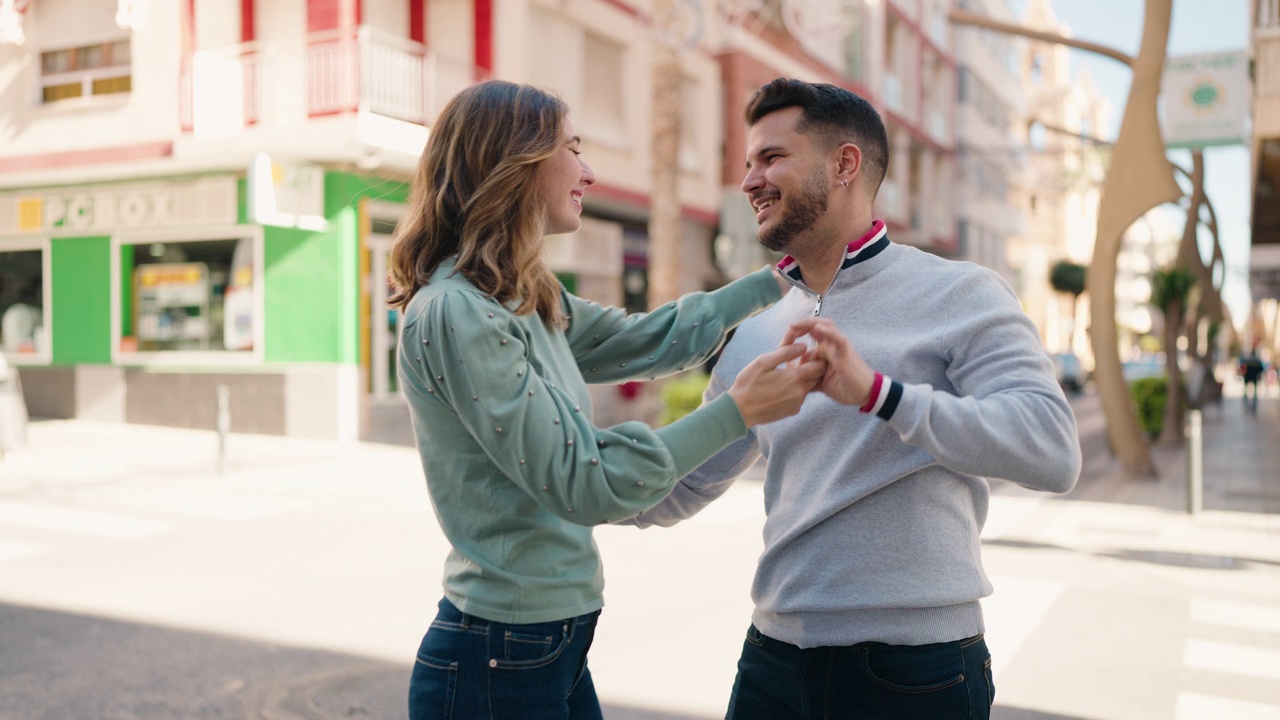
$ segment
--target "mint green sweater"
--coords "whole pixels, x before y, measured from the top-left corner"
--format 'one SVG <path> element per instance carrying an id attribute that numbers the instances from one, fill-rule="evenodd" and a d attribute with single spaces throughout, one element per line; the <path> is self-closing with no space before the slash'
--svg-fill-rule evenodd
<path id="1" fill-rule="evenodd" d="M 782 295 L 769 270 L 761 270 L 716 291 L 691 294 L 647 314 L 630 314 L 562 293 L 570 324 L 564 332 L 547 326 L 535 315 L 520 316 L 474 287 L 446 261 L 412 299 L 405 312 L 399 354 L 399 375 L 410 407 L 429 494 L 441 526 L 452 547 L 444 572 L 444 595 L 464 612 L 497 622 L 538 623 L 580 615 L 602 608 L 603 571 L 590 526 L 629 518 L 661 501 L 681 477 L 732 442 L 746 436 L 747 427 L 728 394 L 674 423 L 656 430 L 640 422 L 628 422 L 606 429 L 593 426 L 586 383 L 612 383 L 671 374 L 706 360 L 722 342 L 725 332 Z"/>

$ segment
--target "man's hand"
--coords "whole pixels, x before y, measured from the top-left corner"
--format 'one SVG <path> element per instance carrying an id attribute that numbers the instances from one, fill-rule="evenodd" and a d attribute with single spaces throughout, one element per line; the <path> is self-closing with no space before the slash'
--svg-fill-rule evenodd
<path id="1" fill-rule="evenodd" d="M 791 363 L 804 357 L 806 348 L 798 344 L 789 344 L 774 351 L 760 355 L 740 372 L 728 393 L 735 402 L 748 427 L 779 420 L 799 412 L 805 398 L 813 389 L 826 370 L 824 361 L 813 359 L 794 364 Z"/>
<path id="2" fill-rule="evenodd" d="M 790 347 L 800 338 L 807 335 L 817 344 L 804 358 L 810 362 L 815 359 L 824 363 L 825 371 L 814 388 L 842 404 L 861 406 L 867 402 L 876 375 L 830 319 L 819 317 L 796 320 L 788 327 L 781 344 L 785 347 Z"/>

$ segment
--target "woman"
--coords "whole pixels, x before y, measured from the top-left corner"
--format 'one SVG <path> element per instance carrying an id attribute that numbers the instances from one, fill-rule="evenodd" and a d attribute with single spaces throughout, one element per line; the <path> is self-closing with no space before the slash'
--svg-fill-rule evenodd
<path id="1" fill-rule="evenodd" d="M 543 263 L 542 237 L 579 229 L 582 196 L 595 177 L 579 156 L 579 142 L 562 101 L 535 88 L 491 80 L 463 91 L 444 108 L 421 159 L 406 218 L 392 252 L 393 302 L 404 309 L 398 371 L 409 402 L 431 501 L 453 549 L 445 565 L 444 600 L 420 647 L 410 689 L 411 718 L 601 718 L 586 659 L 602 600 L 603 577 L 590 526 L 633 516 L 658 502 L 681 476 L 745 433 L 747 426 L 795 414 L 822 369 L 798 362 L 805 348 L 795 344 L 764 356 L 742 374 L 727 395 L 659 431 L 634 421 L 605 429 L 592 426 L 586 384 L 668 374 L 698 363 L 715 350 L 727 329 L 781 296 L 778 282 L 763 270 L 712 293 L 694 294 L 646 315 L 628 315 L 569 295 Z"/>

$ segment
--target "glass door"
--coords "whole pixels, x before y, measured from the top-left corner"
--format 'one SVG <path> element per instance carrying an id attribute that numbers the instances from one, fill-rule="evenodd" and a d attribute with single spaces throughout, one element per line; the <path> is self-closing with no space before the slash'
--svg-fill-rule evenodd
<path id="1" fill-rule="evenodd" d="M 398 383 L 396 357 L 398 352 L 400 311 L 386 303 L 389 287 L 386 279 L 392 239 L 390 235 L 372 234 L 367 238 L 370 249 L 370 371 L 371 375 L 370 400 L 376 403 L 401 402 L 402 398 Z"/>

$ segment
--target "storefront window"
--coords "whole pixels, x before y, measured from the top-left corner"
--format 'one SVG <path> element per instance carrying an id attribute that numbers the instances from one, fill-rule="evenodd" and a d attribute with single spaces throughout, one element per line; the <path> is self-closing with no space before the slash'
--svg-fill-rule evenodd
<path id="1" fill-rule="evenodd" d="M 256 277 L 253 240 L 249 238 L 167 241 L 162 239 L 121 245 L 120 348 L 126 352 L 252 352 L 255 348 L 257 318 L 254 287 Z"/>
<path id="2" fill-rule="evenodd" d="M 18 249 L 14 250 L 0 250 L 0 349 L 8 356 L 16 359 L 40 357 L 48 353 L 48 338 L 44 297 L 44 251 L 40 249 Z"/>

